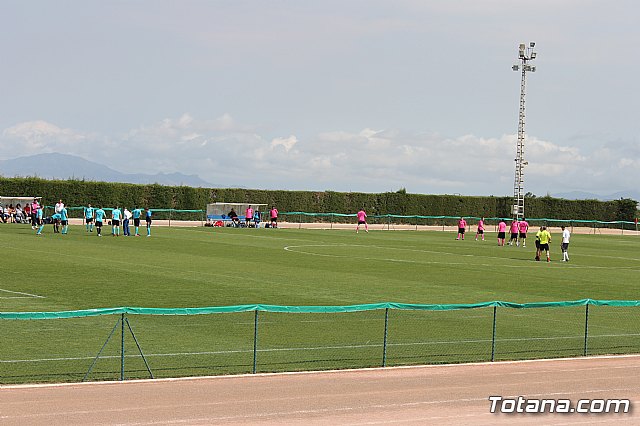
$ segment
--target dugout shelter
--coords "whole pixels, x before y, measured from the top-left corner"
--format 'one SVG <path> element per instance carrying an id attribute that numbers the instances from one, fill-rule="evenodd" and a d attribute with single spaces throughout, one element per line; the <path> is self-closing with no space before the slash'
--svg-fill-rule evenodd
<path id="1" fill-rule="evenodd" d="M 19 203 L 23 208 L 27 204 L 33 202 L 34 198 L 40 200 L 42 197 L 36 197 L 14 196 L 0 196 L 0 203 L 3 207 L 11 204 L 15 207 Z"/>
<path id="2" fill-rule="evenodd" d="M 42 198 L 40 197 L 10 196 L 0 196 L 0 205 L 4 209 L 9 206 L 12 205 L 15 209 L 19 203 L 22 210 L 27 204 L 31 204 L 34 199 L 40 200 Z M 26 223 L 31 219 L 23 213 L 20 214 L 15 216 L 17 223 Z M 5 210 L 3 215 L 9 215 Z"/>
<path id="3" fill-rule="evenodd" d="M 254 211 L 259 211 L 263 216 L 266 212 L 268 204 L 240 203 L 231 203 L 217 202 L 213 203 L 207 204 L 206 213 L 208 222 L 225 221 L 229 221 L 228 214 L 232 209 L 237 213 L 238 217 L 241 221 L 245 221 L 245 211 L 250 205 Z"/>

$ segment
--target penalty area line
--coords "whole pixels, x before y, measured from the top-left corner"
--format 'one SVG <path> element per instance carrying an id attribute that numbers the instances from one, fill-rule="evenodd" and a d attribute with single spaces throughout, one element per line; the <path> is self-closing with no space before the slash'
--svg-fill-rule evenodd
<path id="1" fill-rule="evenodd" d="M 46 296 L 44 296 L 33 294 L 23 292 L 13 291 L 5 289 L 0 288 L 0 292 L 2 292 L 20 295 L 21 296 L 16 296 L 0 297 L 0 299 L 7 299 L 26 298 L 46 298 Z"/>

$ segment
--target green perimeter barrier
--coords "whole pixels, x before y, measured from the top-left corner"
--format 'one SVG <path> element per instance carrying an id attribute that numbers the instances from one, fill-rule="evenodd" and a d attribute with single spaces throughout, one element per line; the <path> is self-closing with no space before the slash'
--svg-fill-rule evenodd
<path id="1" fill-rule="evenodd" d="M 386 215 L 367 215 L 371 224 L 380 224 L 390 230 L 396 223 L 415 225 L 417 231 L 419 225 L 434 225 L 443 227 L 456 225 L 461 216 L 450 216 L 442 215 L 436 216 L 384 214 Z M 630 221 L 609 221 L 539 218 L 526 218 L 531 227 L 545 225 L 557 226 L 566 225 L 570 227 L 579 226 L 592 228 L 594 235 L 601 228 L 611 228 L 620 229 L 623 234 L 625 229 L 638 231 L 637 223 Z M 288 217 L 288 222 L 297 223 L 302 227 L 303 219 L 323 223 L 329 222 L 331 229 L 334 223 L 350 223 L 357 214 L 297 212 L 280 213 L 281 217 Z M 514 218 L 500 217 L 485 217 L 485 226 L 497 225 L 502 220 L 509 222 Z M 463 216 L 468 220 L 479 220 L 481 217 L 471 216 Z M 474 224 L 469 222 L 467 227 L 471 229 Z"/>
<path id="2" fill-rule="evenodd" d="M 426 304 L 382 303 L 341 306 L 286 306 L 258 304 L 192 308 L 159 308 L 123 307 L 51 312 L 0 312 L 1 320 L 22 320 L 3 324 L 3 343 L 0 347 L 0 383 L 19 383 L 39 381 L 120 380 L 135 378 L 335 369 L 424 364 L 455 363 L 633 353 L 640 353 L 640 301 L 601 300 L 583 299 L 574 301 L 519 303 L 499 301 L 468 304 Z"/>
<path id="3" fill-rule="evenodd" d="M 429 224 L 445 226 L 455 225 L 460 216 L 435 216 L 385 214 L 387 215 L 369 215 L 368 218 L 374 223 L 386 225 L 389 230 L 395 222 L 415 224 L 416 228 L 420 224 L 425 225 Z M 536 218 L 526 218 L 531 226 L 549 225 L 582 226 L 593 228 L 594 233 L 598 233 L 598 228 L 619 228 L 623 233 L 625 229 L 638 231 L 637 223 L 630 221 L 610 221 Z M 355 213 L 350 214 L 336 213 L 315 213 L 294 211 L 280 213 L 280 217 L 287 216 L 291 218 L 287 222 L 302 223 L 302 217 L 311 218 L 315 221 L 330 223 L 330 228 L 334 223 L 343 222 L 350 222 L 352 217 L 357 217 Z M 204 225 L 205 209 L 192 209 L 152 208 L 153 219 L 169 220 L 169 227 L 172 220 L 194 220 L 193 215 Z M 489 217 L 484 219 L 487 226 L 493 225 L 497 226 L 498 222 L 502 220 L 509 222 L 514 218 L 500 217 Z M 82 217 L 83 206 L 67 207 L 70 217 Z M 463 216 L 469 220 L 479 220 L 481 217 L 469 216 Z M 44 206 L 44 210 L 53 210 L 55 206 Z M 111 212 L 114 208 L 104 207 L 104 211 Z M 266 215 L 262 220 L 268 222 Z M 470 229 L 474 224 L 468 223 Z"/>
<path id="4" fill-rule="evenodd" d="M 372 223 L 385 225 L 389 229 L 396 223 L 411 224 L 415 225 L 417 230 L 417 225 L 437 225 L 442 227 L 456 225 L 461 216 L 452 216 L 442 215 L 438 216 L 408 215 L 384 214 L 386 215 L 368 215 L 368 218 Z M 591 227 L 596 234 L 599 228 L 611 228 L 620 229 L 623 233 L 625 229 L 638 231 L 637 223 L 633 221 L 609 221 L 541 218 L 526 218 L 527 222 L 532 226 L 540 226 L 544 225 L 557 226 L 565 225 L 571 227 L 576 226 Z M 325 222 L 329 221 L 331 226 L 335 223 L 348 223 L 352 221 L 350 218 L 357 217 L 355 213 L 351 214 L 331 213 L 321 213 L 299 212 L 297 211 L 280 213 L 281 216 L 287 216 L 291 218 L 288 222 L 296 222 L 301 224 L 304 218 L 313 218 L 314 221 Z M 485 225 L 489 227 L 492 223 L 495 227 L 502 220 L 508 223 L 514 219 L 510 217 L 485 217 Z M 474 224 L 468 222 L 472 220 L 476 221 L 482 218 L 474 216 L 464 216 L 468 223 L 468 228 L 471 228 Z"/>

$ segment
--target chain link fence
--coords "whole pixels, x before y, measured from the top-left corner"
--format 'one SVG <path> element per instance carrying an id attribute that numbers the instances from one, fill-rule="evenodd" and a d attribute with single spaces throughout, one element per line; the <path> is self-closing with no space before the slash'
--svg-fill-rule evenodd
<path id="1" fill-rule="evenodd" d="M 429 305 L 387 303 L 345 306 L 295 306 L 249 305 L 205 308 L 166 309 L 144 308 L 121 308 L 58 312 L 0 312 L 3 325 L 3 342 L 0 346 L 0 383 L 54 382 L 214 375 L 473 362 L 636 353 L 640 352 L 640 301 L 604 301 L 585 299 L 577 301 L 518 304 L 499 301 L 475 304 Z"/>

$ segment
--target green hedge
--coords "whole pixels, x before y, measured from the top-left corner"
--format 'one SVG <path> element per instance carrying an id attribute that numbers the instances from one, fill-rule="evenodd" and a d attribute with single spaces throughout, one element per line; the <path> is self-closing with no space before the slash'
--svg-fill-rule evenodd
<path id="1" fill-rule="evenodd" d="M 122 183 L 110 183 L 79 180 L 48 180 L 37 178 L 0 178 L 0 196 L 42 196 L 45 204 L 52 205 L 60 198 L 69 206 L 82 206 L 90 203 L 95 206 L 110 207 L 140 207 L 186 209 L 204 209 L 207 203 L 222 202 L 264 203 L 277 206 L 281 212 L 303 211 L 313 213 L 331 212 L 340 213 L 353 213 L 364 207 L 370 215 L 396 214 L 400 215 L 509 217 L 513 197 L 436 195 L 408 194 L 404 191 L 389 193 L 360 193 L 266 190 L 231 188 L 196 188 L 181 186 L 142 185 Z M 637 201 L 627 199 L 604 202 L 596 200 L 567 200 L 547 197 L 525 199 L 527 217 L 611 221 L 633 221 L 637 214 Z"/>

